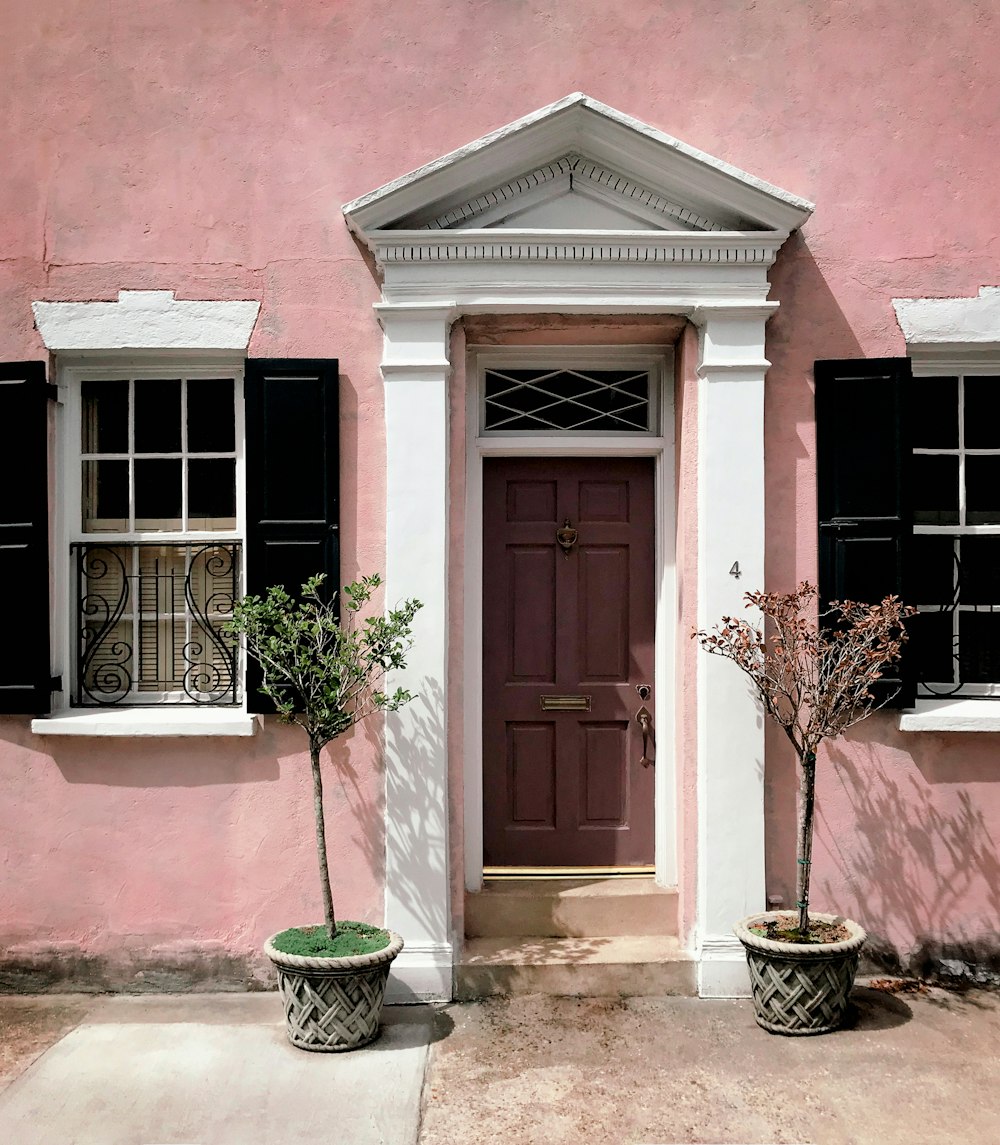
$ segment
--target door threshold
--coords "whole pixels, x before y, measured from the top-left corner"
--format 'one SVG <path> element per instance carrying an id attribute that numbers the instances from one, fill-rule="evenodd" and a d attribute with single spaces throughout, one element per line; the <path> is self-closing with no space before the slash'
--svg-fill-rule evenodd
<path id="1" fill-rule="evenodd" d="M 543 880 L 566 879 L 649 878 L 655 877 L 655 866 L 561 866 L 539 867 L 515 866 L 484 866 L 483 871 L 484 881 L 513 880 Z"/>

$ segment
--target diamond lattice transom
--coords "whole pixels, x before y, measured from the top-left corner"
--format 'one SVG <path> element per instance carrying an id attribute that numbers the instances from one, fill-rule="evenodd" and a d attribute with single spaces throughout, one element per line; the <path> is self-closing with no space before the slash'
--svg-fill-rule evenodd
<path id="1" fill-rule="evenodd" d="M 559 431 L 594 432 L 644 432 L 649 430 L 649 369 L 534 369 L 524 368 L 502 369 L 490 368 L 485 371 L 484 431 L 545 432 Z"/>

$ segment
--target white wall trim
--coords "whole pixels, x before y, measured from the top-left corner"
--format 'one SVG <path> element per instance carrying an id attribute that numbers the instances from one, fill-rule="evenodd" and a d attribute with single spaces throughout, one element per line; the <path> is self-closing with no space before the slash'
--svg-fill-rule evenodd
<path id="1" fill-rule="evenodd" d="M 465 888 L 477 892 L 483 881 L 483 785 L 482 606 L 483 458 L 488 457 L 653 457 L 655 465 L 655 611 L 654 724 L 658 730 L 655 781 L 655 850 L 656 882 L 664 886 L 676 886 L 678 871 L 676 777 L 672 730 L 680 714 L 674 681 L 675 635 L 673 620 L 678 610 L 675 567 L 674 404 L 674 356 L 672 347 L 566 346 L 469 347 L 467 368 L 466 445 L 463 746 L 464 790 Z M 616 365 L 631 362 L 647 364 L 653 359 L 653 382 L 658 391 L 655 403 L 661 434 L 576 435 L 556 433 L 520 436 L 480 434 L 482 369 L 488 365 L 542 365 L 556 362 L 573 366 Z"/>
<path id="2" fill-rule="evenodd" d="M 229 301 L 175 300 L 173 291 L 123 291 L 119 292 L 117 302 L 32 302 L 36 325 L 47 349 L 52 352 L 82 353 L 115 350 L 151 351 L 170 350 L 217 351 L 246 351 L 260 308 L 257 301 Z"/>
<path id="3" fill-rule="evenodd" d="M 150 708 L 129 707 L 93 709 L 74 709 L 55 712 L 50 716 L 33 719 L 30 727 L 34 734 L 44 736 L 130 737 L 222 736 L 227 737 L 244 737 L 254 735 L 260 719 L 239 708 L 202 708 L 177 704 Z"/>
<path id="4" fill-rule="evenodd" d="M 699 996 L 705 998 L 745 998 L 751 995 L 750 983 L 745 950 L 734 934 L 710 934 L 703 937 L 700 946 L 701 950 L 698 968 L 698 978 Z"/>
<path id="5" fill-rule="evenodd" d="M 388 1004 L 408 1004 L 450 1000 L 453 995 L 453 950 L 450 943 L 408 942 L 392 964 L 385 999 Z"/>
<path id="6" fill-rule="evenodd" d="M 447 681 L 449 614 L 447 591 L 448 561 L 448 425 L 449 331 L 454 312 L 447 304 L 425 307 L 377 308 L 384 334 L 383 348 L 386 442 L 386 603 L 415 596 L 424 603 L 413 624 L 414 641 L 406 668 L 390 686 L 406 686 L 417 698 L 386 718 L 386 857 L 385 922 L 408 943 L 397 978 L 411 962 L 415 965 L 408 986 L 420 997 L 451 997 L 451 963 L 444 974 L 439 958 L 451 958 L 448 828 Z M 420 952 L 433 952 L 430 965 Z"/>
<path id="7" fill-rule="evenodd" d="M 899 325 L 904 335 L 910 355 L 916 358 L 923 353 L 948 349 L 978 351 L 988 349 L 1000 351 L 1000 286 L 982 286 L 976 297 L 892 299 Z"/>
<path id="8" fill-rule="evenodd" d="M 726 615 L 746 615 L 743 596 L 747 590 L 764 587 L 765 526 L 764 507 L 764 341 L 769 305 L 749 311 L 699 310 L 700 344 L 698 415 L 698 625 L 711 630 Z M 697 670 L 698 712 L 698 932 L 704 935 L 725 934 L 735 921 L 765 906 L 764 849 L 764 721 L 755 698 L 736 669 L 720 658 L 700 653 Z M 738 564 L 740 577 L 731 571 Z"/>

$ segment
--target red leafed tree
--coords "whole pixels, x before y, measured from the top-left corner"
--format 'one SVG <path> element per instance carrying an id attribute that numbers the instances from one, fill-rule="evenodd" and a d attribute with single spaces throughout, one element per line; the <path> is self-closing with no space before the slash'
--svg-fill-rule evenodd
<path id="1" fill-rule="evenodd" d="M 906 633 L 902 623 L 916 611 L 891 595 L 875 605 L 846 601 L 832 602 L 829 611 L 817 616 L 815 609 L 816 588 L 803 581 L 793 593 L 747 592 L 745 607 L 759 611 L 764 622 L 759 626 L 741 618 L 725 617 L 714 630 L 693 633 L 708 652 L 729 659 L 749 678 L 767 715 L 785 730 L 800 763 L 800 795 L 798 805 L 798 874 L 797 879 L 798 935 L 806 942 L 810 923 L 808 911 L 815 793 L 816 753 L 822 740 L 836 737 L 883 705 L 890 697 L 878 701 L 871 688 L 888 667 L 899 660 Z"/>

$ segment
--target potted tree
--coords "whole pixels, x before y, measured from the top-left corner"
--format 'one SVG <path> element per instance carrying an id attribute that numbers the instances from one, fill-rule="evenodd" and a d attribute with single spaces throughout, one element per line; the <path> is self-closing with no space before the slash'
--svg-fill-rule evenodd
<path id="1" fill-rule="evenodd" d="M 411 599 L 382 615 L 360 615 L 382 582 L 376 573 L 343 588 L 339 602 L 323 596 L 323 575 L 311 577 L 294 598 L 281 586 L 271 587 L 263 597 L 249 596 L 236 603 L 227 631 L 244 639 L 248 655 L 261 666 L 260 691 L 272 700 L 281 720 L 301 726 L 308 739 L 313 786 L 316 844 L 325 920 L 323 925 L 294 926 L 270 937 L 263 948 L 277 969 L 290 1042 L 301 1049 L 330 1052 L 358 1048 L 377 1037 L 389 966 L 404 945 L 399 935 L 366 923 L 336 920 L 326 846 L 321 753 L 324 747 L 374 712 L 396 710 L 413 697 L 401 687 L 391 694 L 383 690 L 387 672 L 405 667 L 406 654 L 411 644 L 411 624 L 421 603 Z"/>
<path id="2" fill-rule="evenodd" d="M 770 911 L 753 915 L 736 924 L 735 932 L 746 950 L 757 1023 L 772 1033 L 802 1035 L 826 1033 L 842 1024 L 866 934 L 857 922 L 832 914 L 809 912 L 809 899 L 817 752 L 822 741 L 838 736 L 886 702 L 889 696 L 879 701 L 871 688 L 887 668 L 899 659 L 906 636 L 902 621 L 916 612 L 893 596 L 871 605 L 848 601 L 832 603 L 829 611 L 815 617 L 816 589 L 804 581 L 793 593 L 746 593 L 747 607 L 760 611 L 763 625 L 727 616 L 713 631 L 694 633 L 707 652 L 729 659 L 748 677 L 767 715 L 782 728 L 793 746 L 799 765 L 797 853 L 797 913 Z"/>

